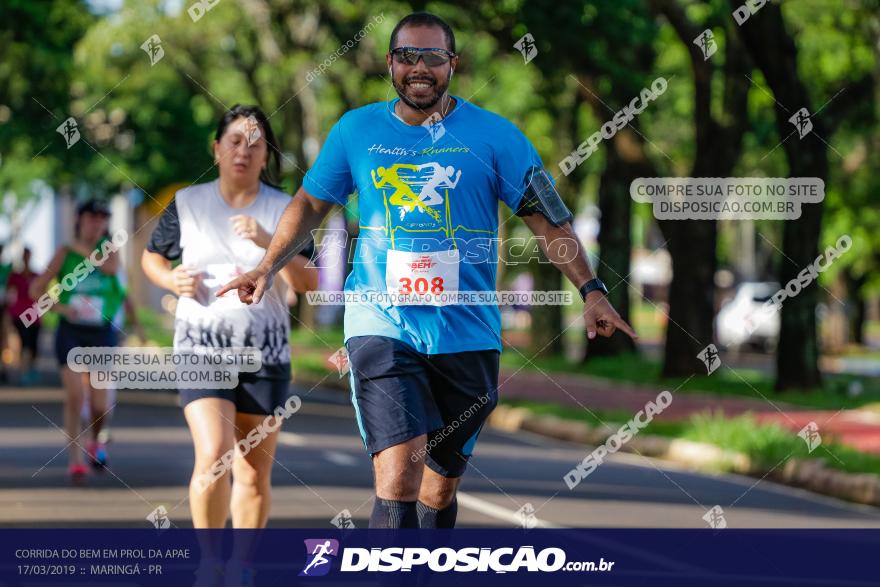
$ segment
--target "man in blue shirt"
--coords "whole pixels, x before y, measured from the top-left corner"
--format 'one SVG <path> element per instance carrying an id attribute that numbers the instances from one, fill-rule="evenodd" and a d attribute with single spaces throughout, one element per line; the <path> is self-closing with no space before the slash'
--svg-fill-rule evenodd
<path id="1" fill-rule="evenodd" d="M 482 425 L 497 403 L 501 323 L 495 293 L 499 199 L 516 212 L 545 244 L 545 254 L 581 291 L 588 337 L 610 336 L 618 327 L 634 338 L 635 334 L 604 298 L 608 290 L 593 275 L 582 247 L 571 227 L 570 217 L 532 144 L 514 124 L 447 92 L 457 63 L 454 34 L 446 23 L 432 14 L 416 13 L 403 18 L 393 30 L 386 60 L 398 98 L 349 111 L 333 126 L 317 160 L 284 214 L 261 265 L 220 289 L 237 289 L 243 303 L 258 303 L 278 268 L 309 241 L 314 230 L 334 205 L 345 205 L 350 195 L 357 191 L 360 229 L 351 272 L 346 281 L 345 339 L 349 357 L 353 401 L 363 442 L 373 461 L 377 493 L 370 527 L 454 527 L 457 508 L 455 494 Z"/>

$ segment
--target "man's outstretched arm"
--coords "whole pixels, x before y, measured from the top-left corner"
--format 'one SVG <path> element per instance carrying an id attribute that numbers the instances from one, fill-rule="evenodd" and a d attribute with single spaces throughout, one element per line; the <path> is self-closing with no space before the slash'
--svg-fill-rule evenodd
<path id="1" fill-rule="evenodd" d="M 267 289 L 271 286 L 273 276 L 288 264 L 292 258 L 307 245 L 311 238 L 312 231 L 318 228 L 325 217 L 335 204 L 313 197 L 301 187 L 284 211 L 263 258 L 256 268 L 240 276 L 226 284 L 216 293 L 218 297 L 232 290 L 237 290 L 240 300 L 244 303 L 258 303 Z"/>
<path id="2" fill-rule="evenodd" d="M 542 250 L 551 262 L 578 288 L 588 281 L 594 278 L 584 248 L 569 222 L 555 226 L 539 213 L 522 216 L 526 224 L 535 235 L 540 238 Z M 618 327 L 635 340 L 639 337 L 635 332 L 618 314 L 600 291 L 593 291 L 587 294 L 584 309 L 585 325 L 589 339 L 595 338 L 597 332 L 603 336 L 611 336 Z"/>

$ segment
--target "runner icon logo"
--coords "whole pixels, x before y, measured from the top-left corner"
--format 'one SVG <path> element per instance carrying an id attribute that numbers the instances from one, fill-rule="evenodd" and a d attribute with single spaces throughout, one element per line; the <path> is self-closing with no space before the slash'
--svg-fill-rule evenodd
<path id="1" fill-rule="evenodd" d="M 339 544 L 337 540 L 333 539 L 304 539 L 307 555 L 306 565 L 298 576 L 324 576 L 330 571 L 332 558 L 337 556 L 339 552 Z"/>
<path id="2" fill-rule="evenodd" d="M 245 124 L 245 134 L 248 147 L 253 146 L 262 136 L 259 123 L 253 115 L 247 117 Z"/>
<path id="3" fill-rule="evenodd" d="M 341 529 L 354 529 L 355 527 L 351 513 L 348 509 L 343 509 L 331 520 L 331 524 Z"/>
<path id="4" fill-rule="evenodd" d="M 148 56 L 152 67 L 162 59 L 165 54 L 164 49 L 161 44 L 162 42 L 160 38 L 157 34 L 152 34 L 140 47 Z"/>
<path id="5" fill-rule="evenodd" d="M 152 523 L 156 529 L 164 530 L 170 527 L 171 523 L 168 517 L 166 508 L 162 505 L 160 505 L 149 514 L 146 518 L 146 520 Z"/>
<path id="6" fill-rule="evenodd" d="M 346 348 L 342 347 L 329 357 L 328 361 L 337 368 L 340 379 L 350 371 L 349 357 Z"/>
<path id="7" fill-rule="evenodd" d="M 525 503 L 516 513 L 521 528 L 530 529 L 537 527 L 537 519 L 535 515 L 536 510 L 531 503 Z"/>
<path id="8" fill-rule="evenodd" d="M 70 149 L 73 145 L 79 141 L 81 135 L 80 134 L 76 120 L 72 117 L 69 117 L 60 125 L 55 129 L 64 138 L 67 148 Z"/>
<path id="9" fill-rule="evenodd" d="M 529 33 L 525 33 L 514 45 L 514 48 L 520 51 L 523 56 L 525 63 L 527 64 L 539 53 L 533 35 Z"/>
<path id="10" fill-rule="evenodd" d="M 714 344 L 710 344 L 702 350 L 696 357 L 701 360 L 707 368 L 708 374 L 712 374 L 721 364 L 717 348 Z"/>
<path id="11" fill-rule="evenodd" d="M 727 528 L 727 523 L 724 514 L 723 508 L 719 505 L 715 505 L 704 514 L 702 518 L 713 529 L 722 529 Z"/>
<path id="12" fill-rule="evenodd" d="M 715 40 L 714 35 L 711 29 L 706 29 L 692 42 L 698 47 L 699 47 L 703 55 L 704 61 L 708 60 L 717 50 L 717 44 Z"/>
<path id="13" fill-rule="evenodd" d="M 426 129 L 430 135 L 433 143 L 434 143 L 445 135 L 445 129 L 442 123 L 442 116 L 436 112 L 430 115 L 422 124 Z"/>
<path id="14" fill-rule="evenodd" d="M 821 445 L 822 441 L 818 426 L 814 421 L 811 421 L 798 432 L 798 436 L 804 440 L 807 446 L 809 453 L 812 453 L 817 447 Z"/>
<path id="15" fill-rule="evenodd" d="M 796 128 L 800 139 L 803 139 L 806 135 L 810 133 L 813 128 L 813 125 L 811 120 L 809 111 L 805 108 L 800 108 L 789 120 Z"/>

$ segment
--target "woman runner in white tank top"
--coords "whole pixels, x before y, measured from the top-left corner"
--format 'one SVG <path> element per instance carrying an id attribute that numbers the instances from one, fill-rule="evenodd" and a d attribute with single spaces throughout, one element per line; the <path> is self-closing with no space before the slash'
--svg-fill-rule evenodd
<path id="1" fill-rule="evenodd" d="M 157 285 L 178 294 L 174 339 L 175 351 L 204 348 L 254 347 L 261 352 L 262 367 L 255 373 L 240 373 L 236 389 L 179 389 L 181 402 L 194 443 L 195 463 L 189 493 L 193 524 L 196 528 L 221 528 L 231 512 L 233 528 L 261 528 L 267 523 L 270 500 L 270 480 L 278 429 L 263 437 L 265 427 L 257 428 L 278 408 L 290 408 L 295 397 L 290 396 L 289 312 L 285 300 L 288 286 L 300 292 L 317 288 L 317 268 L 309 267 L 306 252 L 291 259 L 261 305 L 244 305 L 234 294 L 217 298 L 214 293 L 232 276 L 253 266 L 261 259 L 290 196 L 271 186 L 278 172 L 279 148 L 265 115 L 257 107 L 236 105 L 221 118 L 212 147 L 220 178 L 212 182 L 191 186 L 178 192 L 165 211 L 141 259 L 145 274 Z M 248 432 L 260 442 L 244 452 L 235 446 L 251 445 Z M 181 263 L 172 269 L 172 261 L 180 259 Z M 234 454 L 230 468 L 228 457 Z"/>

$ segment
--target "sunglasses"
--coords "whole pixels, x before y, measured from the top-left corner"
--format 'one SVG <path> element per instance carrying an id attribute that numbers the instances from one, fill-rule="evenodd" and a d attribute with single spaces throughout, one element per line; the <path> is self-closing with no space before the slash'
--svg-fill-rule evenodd
<path id="1" fill-rule="evenodd" d="M 442 65 L 448 63 L 455 54 L 445 49 L 439 48 L 398 47 L 390 51 L 397 63 L 412 65 L 416 65 L 421 57 L 427 67 L 432 67 Z"/>

